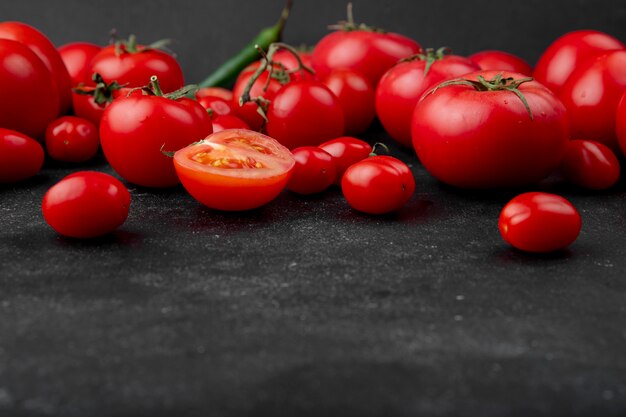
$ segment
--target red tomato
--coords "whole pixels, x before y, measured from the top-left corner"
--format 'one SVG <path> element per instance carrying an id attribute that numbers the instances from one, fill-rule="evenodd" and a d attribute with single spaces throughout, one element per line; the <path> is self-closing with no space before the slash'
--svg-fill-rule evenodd
<path id="1" fill-rule="evenodd" d="M 254 130 L 260 130 L 264 123 L 264 119 L 258 112 L 258 107 L 256 103 L 252 102 L 247 102 L 240 106 L 239 101 L 247 86 L 254 72 L 249 71 L 247 72 L 242 72 L 235 83 L 233 91 L 233 107 L 236 111 L 237 115 L 249 125 Z M 262 97 L 267 100 L 272 100 L 276 93 L 282 86 L 280 82 L 272 77 L 268 83 L 269 72 L 263 72 L 260 76 L 254 83 L 250 91 L 250 98 Z M 267 90 L 263 89 L 267 84 Z"/>
<path id="2" fill-rule="evenodd" d="M 344 114 L 345 120 L 345 131 L 349 134 L 356 134 L 364 132 L 372 122 L 375 116 L 375 91 L 370 81 L 364 76 L 350 69 L 335 69 L 322 82 L 333 92 L 338 99 Z"/>
<path id="3" fill-rule="evenodd" d="M 346 136 L 330 140 L 319 145 L 319 147 L 328 153 L 333 156 L 337 170 L 335 184 L 340 185 L 343 176 L 348 167 L 360 161 L 369 157 L 372 151 L 372 146 L 366 142 L 356 138 Z"/>
<path id="4" fill-rule="evenodd" d="M 94 157 L 99 147 L 98 127 L 88 120 L 73 116 L 64 116 L 50 123 L 46 131 L 45 140 L 47 153 L 54 159 L 65 162 L 84 162 Z"/>
<path id="5" fill-rule="evenodd" d="M 603 54 L 587 61 L 574 71 L 560 91 L 559 97 L 567 109 L 570 117 L 573 139 L 594 140 L 608 146 L 615 151 L 619 151 L 615 129 L 617 107 L 622 95 L 626 89 L 626 50 L 619 50 Z"/>
<path id="6" fill-rule="evenodd" d="M 59 111 L 59 102 L 55 82 L 50 72 L 33 51 L 23 44 L 12 40 L 0 39 L 0 127 L 16 130 L 38 139 L 42 137 L 49 122 L 55 119 Z"/>
<path id="7" fill-rule="evenodd" d="M 233 100 L 233 95 L 232 91 L 224 88 L 218 87 L 205 87 L 199 89 L 196 93 L 196 98 L 198 99 L 202 97 L 218 97 L 230 102 Z"/>
<path id="8" fill-rule="evenodd" d="M 437 51 L 427 50 L 426 54 L 417 55 L 408 60 L 399 63 L 386 72 L 381 79 L 376 90 L 375 106 L 378 117 L 385 129 L 396 142 L 408 148 L 412 147 L 411 132 L 411 120 L 414 109 L 423 93 L 431 87 L 447 79 L 456 77 L 479 70 L 478 66 L 466 58 L 454 55 L 445 55 L 442 50 Z"/>
<path id="9" fill-rule="evenodd" d="M 562 36 L 550 45 L 540 58 L 533 72 L 533 77 L 558 95 L 560 90 L 574 70 L 591 58 L 611 50 L 625 49 L 625 46 L 619 40 L 605 33 L 591 30 L 582 30 L 568 33 Z"/>
<path id="10" fill-rule="evenodd" d="M 413 194 L 415 189 L 415 183 L 413 175 L 407 165 L 401 161 L 391 156 L 373 156 L 356 163 L 349 167 L 343 176 L 341 184 L 343 195 L 353 209 L 370 214 L 382 214 L 397 210 L 405 205 Z"/>
<path id="11" fill-rule="evenodd" d="M 270 137 L 252 131 L 234 129 L 212 134 L 204 140 L 180 150 L 174 155 L 174 164 L 179 177 L 184 187 L 196 200 L 213 209 L 232 211 L 250 210 L 265 205 L 277 197 L 287 184 L 295 163 L 293 156 L 286 148 Z"/>
<path id="12" fill-rule="evenodd" d="M 51 93 L 50 89 L 40 90 L 40 95 L 45 94 L 47 101 L 49 93 L 58 97 L 58 112 L 55 116 L 65 114 L 69 110 L 71 103 L 71 80 L 68 72 L 58 51 L 47 37 L 36 29 L 26 24 L 19 22 L 4 22 L 0 24 L 0 38 L 15 40 L 22 43 L 32 50 L 40 59 L 52 75 L 55 85 L 56 93 Z"/>
<path id="13" fill-rule="evenodd" d="M 493 188 L 522 186 L 532 184 L 547 176 L 558 167 L 569 138 L 568 118 L 565 108 L 549 90 L 535 81 L 524 82 L 516 88 L 528 104 L 529 110 L 511 88 L 526 78 L 521 74 L 491 71 L 482 71 L 466 75 L 462 78 L 475 86 L 462 84 L 440 85 L 428 95 L 416 106 L 412 121 L 413 144 L 420 161 L 434 177 L 445 183 L 462 188 Z M 486 81 L 478 83 L 479 77 Z"/>
<path id="14" fill-rule="evenodd" d="M 39 143 L 33 139 L 21 133 L 8 129 L 0 128 L 0 183 L 11 183 L 21 181 L 31 177 L 39 172 L 44 162 L 44 153 L 43 149 Z"/>
<path id="15" fill-rule="evenodd" d="M 503 239 L 508 243 L 516 248 L 524 251 L 541 253 L 550 252 L 565 248 L 575 241 L 579 234 L 581 227 L 581 218 L 575 207 L 568 201 L 562 197 L 557 195 L 539 192 L 529 192 L 517 196 L 505 205 L 500 214 L 498 226 Z"/>
<path id="16" fill-rule="evenodd" d="M 532 67 L 522 58 L 507 52 L 495 50 L 486 50 L 475 53 L 469 56 L 468 59 L 475 63 L 482 70 L 500 70 L 519 73 L 530 76 L 533 71 Z"/>
<path id="17" fill-rule="evenodd" d="M 304 79 L 316 79 L 316 75 L 304 70 L 298 72 L 299 63 L 292 50 L 278 49 L 271 58 L 275 69 L 279 70 L 283 69 L 288 71 L 295 71 L 290 73 L 290 80 L 293 81 Z M 240 75 L 247 73 L 254 73 L 264 62 L 263 58 L 250 64 L 242 70 Z M 301 59 L 302 64 L 309 68 L 312 68 L 311 54 L 307 52 L 299 52 L 295 51 Z"/>
<path id="18" fill-rule="evenodd" d="M 305 195 L 319 193 L 325 190 L 335 181 L 337 170 L 333 156 L 318 147 L 307 146 L 292 149 L 293 156 L 295 159 L 295 165 L 293 173 L 287 185 L 287 189 L 296 193 Z"/>
<path id="19" fill-rule="evenodd" d="M 581 187 L 596 190 L 600 190 L 608 188 L 615 184 L 618 180 L 620 175 L 620 166 L 617 158 L 611 149 L 600 143 L 591 141 L 581 140 L 573 140 L 568 143 L 565 154 L 561 163 L 560 169 L 565 179 L 571 183 Z"/>
<path id="20" fill-rule="evenodd" d="M 102 47 L 88 42 L 74 42 L 63 45 L 57 49 L 69 73 L 73 86 L 76 86 L 80 84 L 92 84 L 91 61 L 94 56 L 99 53 Z"/>
<path id="21" fill-rule="evenodd" d="M 141 91 L 123 87 L 120 88 L 116 83 L 112 84 L 108 84 L 101 79 L 95 87 L 89 86 L 85 86 L 77 87 L 73 89 L 72 99 L 74 114 L 79 117 L 90 121 L 98 127 L 102 116 L 106 107 L 115 99 L 121 97 L 125 97 L 130 94 L 141 95 Z"/>
<path id="22" fill-rule="evenodd" d="M 202 105 L 206 109 L 211 111 L 215 115 L 233 115 L 234 112 L 231 103 L 221 98 L 212 96 L 206 96 L 197 98 L 198 103 Z"/>
<path id="23" fill-rule="evenodd" d="M 343 111 L 337 98 L 323 83 L 312 80 L 301 80 L 291 82 L 282 87 L 271 101 L 267 113 L 268 121 L 266 127 L 269 135 L 290 149 L 301 146 L 313 146 L 318 145 L 332 138 L 340 136 L 344 133 L 344 120 Z"/>
<path id="24" fill-rule="evenodd" d="M 229 115 L 219 115 L 217 116 L 213 116 L 212 119 L 213 132 L 217 132 L 230 129 L 250 129 L 250 127 L 242 120 L 235 116 Z"/>
<path id="25" fill-rule="evenodd" d="M 626 95 L 626 91 L 622 97 L 618 105 L 616 113 L 616 135 L 618 139 L 618 143 L 621 150 L 624 155 L 626 155 Z"/>
<path id="26" fill-rule="evenodd" d="M 124 223 L 128 215 L 131 200 L 131 196 L 126 188 L 119 180 L 105 173 L 89 171 L 82 171 L 70 175 L 64 178 L 48 190 L 43 199 L 42 208 L 45 221 L 58 233 L 66 237 L 79 238 L 92 238 L 101 236 L 113 231 Z"/>

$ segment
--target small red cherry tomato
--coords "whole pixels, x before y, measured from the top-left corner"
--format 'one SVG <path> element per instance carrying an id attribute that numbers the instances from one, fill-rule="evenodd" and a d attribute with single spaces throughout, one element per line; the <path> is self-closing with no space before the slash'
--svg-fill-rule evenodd
<path id="1" fill-rule="evenodd" d="M 235 116 L 231 115 L 219 115 L 211 117 L 213 128 L 213 133 L 217 132 L 230 129 L 250 129 L 247 123 L 241 119 Z"/>
<path id="2" fill-rule="evenodd" d="M 213 115 L 234 115 L 233 107 L 231 103 L 221 98 L 213 96 L 206 96 L 197 98 L 198 103 L 202 105 L 205 109 L 210 110 Z"/>
<path id="3" fill-rule="evenodd" d="M 615 184 L 618 180 L 620 175 L 620 165 L 617 158 L 610 148 L 598 142 L 582 140 L 573 140 L 568 143 L 560 168 L 561 172 L 566 180 L 573 184 L 586 188 L 594 190 L 600 190 L 608 188 Z"/>
<path id="4" fill-rule="evenodd" d="M 415 191 L 415 180 L 408 166 L 403 162 L 391 156 L 374 156 L 353 164 L 348 168 L 343 176 L 341 184 L 343 195 L 353 209 L 370 214 L 382 214 L 394 211 L 405 205 Z"/>
<path id="5" fill-rule="evenodd" d="M 522 58 L 507 52 L 495 50 L 485 50 L 466 57 L 480 67 L 481 70 L 499 70 L 519 73 L 530 76 L 532 73 L 532 67 Z"/>
<path id="6" fill-rule="evenodd" d="M 346 170 L 353 164 L 369 157 L 372 151 L 372 146 L 366 142 L 356 138 L 347 136 L 343 136 L 320 144 L 319 147 L 333 156 L 337 170 L 335 184 L 340 186 L 342 178 Z"/>
<path id="7" fill-rule="evenodd" d="M 76 86 L 82 83 L 92 85 L 91 61 L 94 56 L 99 53 L 102 47 L 89 42 L 72 42 L 64 45 L 58 48 L 59 53 L 69 73 L 73 86 Z"/>
<path id="8" fill-rule="evenodd" d="M 35 140 L 19 132 L 7 129 L 0 128 L 0 183 L 11 183 L 24 180 L 33 176 L 39 172 L 44 162 L 44 152 L 42 146 Z"/>
<path id="9" fill-rule="evenodd" d="M 93 123 L 88 120 L 73 116 L 63 116 L 49 124 L 46 131 L 45 140 L 46 148 L 47 152 L 53 159 L 65 162 L 84 162 L 94 157 L 97 152 L 99 145 L 98 129 Z"/>
<path id="10" fill-rule="evenodd" d="M 335 69 L 323 80 L 324 84 L 333 92 L 338 99 L 343 111 L 345 119 L 345 132 L 348 134 L 358 134 L 364 132 L 372 122 L 375 116 L 375 90 L 368 78 L 350 69 Z"/>
<path id="11" fill-rule="evenodd" d="M 296 148 L 291 151 L 296 161 L 293 173 L 287 185 L 287 189 L 298 194 L 312 194 L 319 193 L 327 189 L 335 180 L 337 171 L 333 156 L 319 147 L 307 146 Z"/>
<path id="12" fill-rule="evenodd" d="M 202 97 L 218 97 L 223 99 L 227 101 L 233 101 L 233 92 L 225 88 L 219 87 L 205 87 L 199 89 L 196 93 L 196 98 L 198 99 Z"/>
<path id="13" fill-rule="evenodd" d="M 540 192 L 529 192 L 517 196 L 504 206 L 500 214 L 498 226 L 503 239 L 512 246 L 523 251 L 541 253 L 550 252 L 565 248 L 574 242 L 578 236 L 581 228 L 581 218 L 575 207 L 566 199 L 557 195 Z"/>
<path id="14" fill-rule="evenodd" d="M 256 103 L 252 102 L 247 102 L 240 106 L 239 101 L 255 71 L 245 71 L 240 74 L 235 83 L 233 90 L 233 95 L 232 104 L 238 117 L 245 121 L 250 126 L 252 130 L 260 130 L 264 123 L 264 119 L 258 112 L 258 107 Z M 250 98 L 262 97 L 267 100 L 273 100 L 277 91 L 281 89 L 282 85 L 278 80 L 271 77 L 268 84 L 269 72 L 262 73 L 252 86 L 250 93 Z"/>
<path id="15" fill-rule="evenodd" d="M 45 221 L 56 231 L 61 235 L 74 238 L 91 238 L 101 236 L 113 231 L 124 223 L 128 215 L 131 198 L 130 194 L 126 188 L 119 180 L 105 173 L 89 171 L 82 171 L 67 176 L 48 190 L 43 199 L 42 208 Z"/>

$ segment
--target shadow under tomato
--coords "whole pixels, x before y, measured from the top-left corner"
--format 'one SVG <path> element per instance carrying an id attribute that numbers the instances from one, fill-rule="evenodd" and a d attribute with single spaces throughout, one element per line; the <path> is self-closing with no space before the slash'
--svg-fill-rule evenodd
<path id="1" fill-rule="evenodd" d="M 99 237 L 83 239 L 67 237 L 51 232 L 52 240 L 55 245 L 60 247 L 83 248 L 93 248 L 112 247 L 116 246 L 123 247 L 140 247 L 143 243 L 144 236 L 139 233 L 126 230 L 115 230 L 115 231 Z"/>
<path id="2" fill-rule="evenodd" d="M 381 214 L 370 214 L 361 212 L 351 208 L 345 201 L 345 209 L 336 216 L 338 220 L 352 223 L 356 221 L 364 223 L 371 223 L 372 221 L 388 223 L 422 224 L 440 216 L 441 214 L 434 202 L 426 199 L 411 199 L 407 204 L 400 209 L 389 213 Z"/>
<path id="3" fill-rule="evenodd" d="M 514 248 L 514 247 L 507 246 L 505 247 L 501 247 L 494 251 L 493 255 L 499 262 L 507 264 L 532 263 L 541 263 L 546 262 L 551 263 L 557 260 L 569 260 L 576 257 L 576 253 L 569 248 L 559 250 L 546 253 L 536 253 L 528 252 Z"/>
<path id="4" fill-rule="evenodd" d="M 11 183 L 0 183 L 0 194 L 4 193 L 15 192 L 16 190 L 31 189 L 39 187 L 46 183 L 50 182 L 50 177 L 46 174 L 40 172 L 34 176 L 25 180 L 17 182 Z"/>

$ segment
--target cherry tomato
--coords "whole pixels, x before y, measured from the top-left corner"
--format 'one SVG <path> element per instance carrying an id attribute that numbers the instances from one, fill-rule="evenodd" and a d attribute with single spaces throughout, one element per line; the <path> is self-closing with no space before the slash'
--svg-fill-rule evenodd
<path id="1" fill-rule="evenodd" d="M 316 79 L 316 75 L 306 71 L 297 71 L 299 67 L 299 63 L 293 52 L 298 54 L 303 64 L 309 68 L 312 68 L 311 53 L 307 52 L 299 52 L 296 50 L 293 51 L 284 49 L 279 49 L 273 54 L 272 59 L 276 70 L 280 70 L 295 71 L 290 73 L 290 80 L 293 81 L 304 79 Z M 261 59 L 250 64 L 241 71 L 242 74 L 255 72 L 265 61 Z"/>
<path id="2" fill-rule="evenodd" d="M 43 199 L 42 208 L 45 221 L 58 233 L 66 237 L 79 238 L 92 238 L 101 236 L 113 231 L 124 223 L 128 215 L 131 199 L 130 193 L 120 181 L 108 174 L 90 171 L 82 171 L 70 175 L 64 178 L 48 190 Z"/>
<path id="3" fill-rule="evenodd" d="M 557 195 L 540 192 L 529 192 L 517 196 L 504 206 L 500 214 L 498 226 L 503 239 L 508 243 L 518 249 L 529 252 L 544 253 L 564 249 L 575 241 L 579 234 L 581 227 L 581 218 L 575 207 L 566 199 Z"/>
<path id="4" fill-rule="evenodd" d="M 74 114 L 78 117 L 88 120 L 98 126 L 100 125 L 100 121 L 107 106 L 115 99 L 121 97 L 125 97 L 131 94 L 138 95 L 142 94 L 140 90 L 134 90 L 130 88 L 121 87 L 116 83 L 108 84 L 103 80 L 96 77 L 98 81 L 95 86 L 80 86 L 73 89 L 72 99 Z"/>
<path id="5" fill-rule="evenodd" d="M 55 82 L 49 70 L 33 51 L 20 42 L 0 38 L 0 126 L 6 128 L 18 131 L 37 139 L 42 137 L 49 122 L 57 117 L 59 110 L 59 101 Z"/>
<path id="6" fill-rule="evenodd" d="M 533 71 L 532 67 L 522 58 L 507 52 L 495 50 L 484 50 L 468 56 L 468 59 L 475 63 L 482 70 L 500 70 L 519 73 L 530 76 Z"/>
<path id="7" fill-rule="evenodd" d="M 596 190 L 600 190 L 608 188 L 615 184 L 618 180 L 620 175 L 620 166 L 617 158 L 611 149 L 600 143 L 591 141 L 581 140 L 573 140 L 568 143 L 565 154 L 561 163 L 560 169 L 565 179 L 571 183 L 581 187 Z"/>
<path id="8" fill-rule="evenodd" d="M 239 118 L 235 116 L 229 115 L 218 115 L 212 117 L 213 132 L 217 132 L 230 129 L 251 129 L 244 121 Z"/>
<path id="9" fill-rule="evenodd" d="M 84 162 L 94 157 L 99 147 L 99 143 L 98 128 L 91 122 L 85 119 L 73 116 L 64 116 L 50 123 L 46 131 L 45 140 L 47 153 L 54 159 L 65 162 Z"/>
<path id="10" fill-rule="evenodd" d="M 95 55 L 99 53 L 102 47 L 89 42 L 74 42 L 63 45 L 57 49 L 69 73 L 73 86 L 77 86 L 80 84 L 92 84 L 91 61 Z"/>
<path id="11" fill-rule="evenodd" d="M 296 193 L 305 195 L 319 193 L 325 190 L 335 181 L 337 170 L 333 156 L 318 147 L 307 146 L 292 149 L 293 156 L 295 159 L 295 165 L 293 173 L 287 185 L 287 189 Z"/>
<path id="12" fill-rule="evenodd" d="M 319 147 L 328 153 L 333 156 L 337 170 L 335 184 L 340 185 L 343 176 L 348 167 L 360 161 L 369 157 L 372 151 L 372 146 L 366 142 L 356 138 L 346 136 L 330 140 L 319 145 Z"/>
<path id="13" fill-rule="evenodd" d="M 534 78 L 558 95 L 561 88 L 576 68 L 589 59 L 611 50 L 625 49 L 625 45 L 612 36 L 598 31 L 588 30 L 581 30 L 565 34 L 551 44 L 539 59 L 533 73 Z"/>
<path id="14" fill-rule="evenodd" d="M 344 120 L 343 111 L 337 98 L 323 83 L 312 80 L 301 80 L 291 82 L 282 87 L 272 99 L 267 112 L 268 121 L 266 127 L 269 135 L 290 149 L 301 146 L 313 146 L 318 145 L 330 139 L 340 136 L 344 133 Z"/>
<path id="15" fill-rule="evenodd" d="M 42 146 L 35 140 L 21 133 L 8 129 L 0 128 L 0 183 L 11 183 L 21 181 L 36 175 L 40 170 L 44 161 L 44 152 Z"/>
<path id="16" fill-rule="evenodd" d="M 345 131 L 349 134 L 356 134 L 364 132 L 372 122 L 375 116 L 375 90 L 368 78 L 350 69 L 335 69 L 323 80 L 324 84 L 333 92 L 338 99 L 344 114 L 345 120 Z"/>
<path id="17" fill-rule="evenodd" d="M 407 165 L 401 161 L 391 156 L 372 156 L 350 166 L 343 176 L 341 184 L 343 195 L 353 209 L 370 214 L 382 214 L 394 211 L 404 206 L 413 194 L 415 189 L 415 183 L 413 175 Z"/>
<path id="18" fill-rule="evenodd" d="M 252 102 L 247 102 L 241 107 L 239 101 L 254 73 L 252 70 L 247 72 L 242 72 L 236 81 L 233 91 L 233 108 L 236 109 L 236 114 L 250 126 L 254 130 L 260 130 L 264 123 L 264 119 L 258 112 L 258 107 L 256 103 Z M 267 100 L 272 100 L 279 89 L 283 86 L 277 79 L 270 78 L 269 84 L 267 81 L 270 76 L 268 72 L 263 72 L 260 76 L 254 83 L 250 91 L 251 98 L 262 97 Z M 265 85 L 268 88 L 265 90 Z"/>
<path id="19" fill-rule="evenodd" d="M 291 153 L 274 139 L 253 131 L 233 129 L 211 134 L 204 140 L 179 150 L 174 157 L 174 164 L 179 177 L 184 187 L 196 200 L 213 209 L 232 211 L 250 210 L 266 204 L 276 198 L 286 185 L 293 170 L 295 162 Z"/>
<path id="20" fill-rule="evenodd" d="M 618 105 L 616 113 L 616 135 L 618 139 L 618 144 L 623 154 L 626 155 L 626 95 L 626 91 L 622 97 Z"/>
<path id="21" fill-rule="evenodd" d="M 197 98 L 198 103 L 202 105 L 205 109 L 210 110 L 213 114 L 218 115 L 234 115 L 234 111 L 231 103 L 221 98 L 212 96 L 205 96 L 203 97 Z"/>
<path id="22" fill-rule="evenodd" d="M 50 100 L 55 101 L 58 108 L 57 116 L 67 113 L 71 104 L 71 80 L 68 72 L 59 53 L 50 40 L 43 34 L 36 29 L 24 23 L 18 22 L 2 22 L 0 25 L 0 38 L 14 40 L 24 44 L 34 52 L 39 58 L 52 75 L 55 85 L 56 92 L 52 93 L 50 89 L 44 90 L 40 90 L 40 96 L 37 100 L 41 100 L 42 95 L 46 97 L 45 100 Z M 58 100 L 49 98 L 49 93 L 58 96 Z M 29 113 L 35 113 L 34 110 Z"/>
<path id="23" fill-rule="evenodd" d="M 558 167 L 569 138 L 569 128 L 567 112 L 559 100 L 545 87 L 521 74 L 496 71 L 483 71 L 464 75 L 460 83 L 441 84 L 424 97 L 416 107 L 412 121 L 412 134 L 415 151 L 426 169 L 436 178 L 445 183 L 462 188 L 491 188 L 514 187 L 532 184 L 546 177 Z M 513 90 L 517 91 L 528 104 L 528 109 L 522 100 Z"/>
<path id="24" fill-rule="evenodd" d="M 219 87 L 205 87 L 199 89 L 196 93 L 196 98 L 198 99 L 202 97 L 216 97 L 221 98 L 229 102 L 233 100 L 233 92 L 227 89 Z"/>

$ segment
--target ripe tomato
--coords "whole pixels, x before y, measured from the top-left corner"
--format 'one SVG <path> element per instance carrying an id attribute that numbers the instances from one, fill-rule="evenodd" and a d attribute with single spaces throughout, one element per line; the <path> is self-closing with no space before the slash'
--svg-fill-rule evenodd
<path id="1" fill-rule="evenodd" d="M 566 151 L 561 164 L 560 169 L 565 179 L 571 183 L 581 187 L 596 190 L 600 190 L 608 188 L 615 184 L 618 180 L 620 175 L 620 166 L 617 158 L 611 149 L 600 143 L 591 141 L 581 140 L 572 140 L 567 145 Z"/>
<path id="2" fill-rule="evenodd" d="M 565 248 L 575 241 L 579 234 L 581 227 L 581 218 L 575 207 L 566 199 L 557 195 L 539 192 L 529 192 L 517 196 L 504 206 L 500 214 L 498 227 L 504 240 L 516 248 L 524 251 L 541 253 L 550 252 Z"/>
<path id="3" fill-rule="evenodd" d="M 337 171 L 333 156 L 318 147 L 308 146 L 296 148 L 291 151 L 295 160 L 295 165 L 293 173 L 287 185 L 287 189 L 296 193 L 305 195 L 319 193 L 325 190 L 335 181 Z"/>
<path id="4" fill-rule="evenodd" d="M 353 209 L 370 214 L 382 214 L 394 211 L 404 206 L 413 194 L 415 189 L 415 183 L 413 175 L 407 165 L 401 161 L 391 156 L 372 156 L 350 166 L 343 176 L 341 184 L 343 195 Z"/>
<path id="5" fill-rule="evenodd" d="M 350 69 L 335 69 L 323 80 L 324 84 L 333 92 L 338 99 L 344 114 L 345 120 L 345 131 L 349 134 L 358 134 L 364 132 L 372 122 L 375 116 L 375 90 L 368 78 Z"/>
<path id="6" fill-rule="evenodd" d="M 625 45 L 612 36 L 598 31 L 588 30 L 581 30 L 568 33 L 560 37 L 549 46 L 539 59 L 533 73 L 534 78 L 558 95 L 561 88 L 576 68 L 589 59 L 611 50 L 625 49 Z"/>
<path id="7" fill-rule="evenodd" d="M 340 185 L 343 176 L 348 167 L 360 161 L 369 157 L 372 151 L 372 146 L 366 142 L 353 137 L 344 136 L 330 140 L 319 145 L 319 147 L 328 153 L 333 156 L 337 170 L 335 184 Z"/>
<path id="8" fill-rule="evenodd" d="M 237 117 L 232 115 L 218 115 L 212 117 L 211 120 L 212 120 L 213 132 L 217 132 L 230 129 L 251 129 L 244 121 Z"/>
<path id="9" fill-rule="evenodd" d="M 46 148 L 48 155 L 54 159 L 65 162 L 84 162 L 94 157 L 99 147 L 98 127 L 88 120 L 73 116 L 64 116 L 50 123 L 46 131 L 45 140 Z"/>
<path id="10" fill-rule="evenodd" d="M 532 184 L 547 176 L 558 167 L 569 138 L 569 129 L 567 113 L 560 101 L 544 86 L 519 74 L 495 71 L 482 71 L 463 76 L 462 80 L 440 85 L 430 93 L 416 106 L 412 121 L 413 144 L 420 161 L 434 177 L 445 183 L 462 188 L 493 188 L 522 186 Z M 516 95 L 515 90 L 523 96 L 529 107 Z"/>
<path id="11" fill-rule="evenodd" d="M 93 82 L 96 86 L 80 86 L 73 89 L 72 99 L 74 114 L 79 117 L 86 119 L 99 126 L 102 115 L 106 107 L 115 99 L 119 97 L 125 97 L 130 94 L 141 95 L 141 91 L 119 86 L 116 82 L 108 84 L 96 73 L 93 78 Z"/>
<path id="12" fill-rule="evenodd" d="M 266 127 L 269 135 L 290 149 L 301 146 L 314 146 L 336 137 L 341 136 L 344 132 L 344 120 L 343 111 L 337 98 L 323 83 L 313 80 L 301 80 L 290 82 L 281 88 L 272 99 L 267 112 L 268 121 Z"/>
<path id="13" fill-rule="evenodd" d="M 0 127 L 16 130 L 37 139 L 42 137 L 49 122 L 56 118 L 59 111 L 59 102 L 56 85 L 51 73 L 44 64 L 31 49 L 19 42 L 0 38 Z"/>
<path id="14" fill-rule="evenodd" d="M 232 211 L 250 210 L 266 204 L 278 196 L 287 183 L 292 172 L 295 162 L 291 153 L 274 139 L 253 131 L 233 129 L 214 133 L 202 141 L 191 145 L 176 152 L 173 160 L 176 171 L 184 187 L 196 200 L 213 209 Z"/>
<path id="15" fill-rule="evenodd" d="M 73 86 L 76 86 L 80 84 L 92 84 L 91 61 L 95 55 L 99 53 L 102 47 L 88 42 L 74 42 L 63 45 L 57 49 L 69 73 Z"/>
<path id="16" fill-rule="evenodd" d="M 254 130 L 260 130 L 265 122 L 263 118 L 258 112 L 258 107 L 256 103 L 252 102 L 247 102 L 240 106 L 239 101 L 254 73 L 252 70 L 247 72 L 242 72 L 236 81 L 233 91 L 233 108 L 236 109 L 236 114 L 250 126 Z M 271 77 L 268 84 L 269 72 L 263 72 L 260 76 L 254 83 L 250 91 L 251 98 L 262 97 L 267 100 L 272 100 L 277 92 L 283 85 L 277 80 Z M 268 89 L 264 89 L 266 85 Z"/>
<path id="17" fill-rule="evenodd" d="M 48 190 L 43 199 L 42 208 L 45 221 L 58 233 L 66 237 L 79 238 L 92 238 L 104 235 L 113 231 L 124 223 L 128 215 L 131 199 L 130 194 L 124 185 L 117 179 L 105 173 L 89 171 L 82 171 L 70 175 L 64 178 Z"/>
<path id="18" fill-rule="evenodd" d="M 202 105 L 205 109 L 210 110 L 212 114 L 217 115 L 234 115 L 234 111 L 231 103 L 221 98 L 212 96 L 205 96 L 203 97 L 197 98 L 198 103 Z"/>
<path id="19" fill-rule="evenodd" d="M 433 86 L 445 80 L 479 70 L 478 66 L 466 58 L 455 55 L 445 55 L 445 49 L 434 50 L 428 49 L 425 54 L 419 54 L 395 65 L 384 74 L 380 81 L 376 90 L 375 106 L 378 117 L 385 129 L 396 142 L 408 148 L 412 147 L 411 132 L 411 120 L 414 109 L 423 93 Z"/>
<path id="20" fill-rule="evenodd" d="M 618 144 L 623 154 L 626 155 L 626 95 L 626 91 L 622 97 L 618 105 L 616 113 L 616 135 L 618 139 Z"/>
<path id="21" fill-rule="evenodd" d="M 204 97 L 216 97 L 221 98 L 229 102 L 233 100 L 233 92 L 227 89 L 219 87 L 205 87 L 199 89 L 196 93 L 196 98 L 198 99 Z"/>
<path id="22" fill-rule="evenodd" d="M 48 93 L 58 97 L 58 99 L 50 99 L 56 102 L 59 110 L 55 116 L 65 114 L 69 110 L 71 103 L 71 80 L 68 72 L 59 53 L 50 40 L 43 34 L 36 29 L 24 23 L 18 22 L 2 22 L 0 25 L 0 38 L 14 40 L 24 44 L 34 52 L 39 58 L 52 75 L 55 85 L 56 92 L 52 93 L 50 89 L 40 90 L 40 96 L 44 95 L 48 101 Z M 36 111 L 32 110 L 31 114 Z"/>
<path id="23" fill-rule="evenodd" d="M 532 67 L 522 58 L 507 52 L 495 50 L 484 50 L 468 56 L 468 59 L 475 63 L 482 70 L 500 70 L 519 73 L 530 76 L 533 71 Z"/>
<path id="24" fill-rule="evenodd" d="M 44 162 L 44 152 L 42 146 L 35 140 L 21 133 L 8 129 L 0 128 L 0 183 L 11 183 L 21 181 L 31 177 L 39 172 Z"/>

